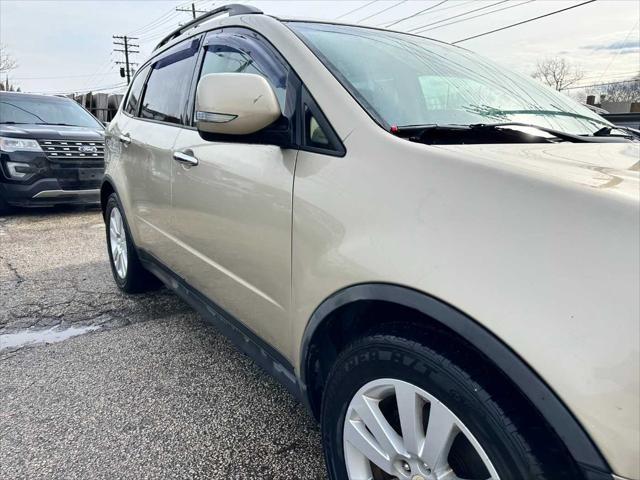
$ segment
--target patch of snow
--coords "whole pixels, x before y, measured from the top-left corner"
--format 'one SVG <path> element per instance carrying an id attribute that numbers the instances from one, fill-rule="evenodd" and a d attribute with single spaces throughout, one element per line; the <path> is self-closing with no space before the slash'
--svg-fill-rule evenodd
<path id="1" fill-rule="evenodd" d="M 33 344 L 42 343 L 53 343 L 58 342 L 86 333 L 100 329 L 100 326 L 86 326 L 76 327 L 72 326 L 64 328 L 55 327 L 45 330 L 27 330 L 14 333 L 4 334 L 0 334 L 0 351 L 4 349 L 20 347 Z"/>

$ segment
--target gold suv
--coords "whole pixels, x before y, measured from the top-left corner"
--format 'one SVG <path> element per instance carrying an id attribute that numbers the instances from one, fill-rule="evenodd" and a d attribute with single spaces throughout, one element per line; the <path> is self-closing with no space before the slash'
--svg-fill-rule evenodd
<path id="1" fill-rule="evenodd" d="M 301 399 L 320 421 L 329 477 L 333 480 L 563 479 L 639 478 L 640 272 L 639 144 L 635 132 L 618 128 L 574 101 L 463 49 L 414 35 L 357 26 L 273 18 L 247 5 L 230 5 L 208 13 L 168 35 L 139 70 L 106 137 L 106 177 L 100 190 L 114 280 L 127 293 L 152 288 L 160 278 Z"/>

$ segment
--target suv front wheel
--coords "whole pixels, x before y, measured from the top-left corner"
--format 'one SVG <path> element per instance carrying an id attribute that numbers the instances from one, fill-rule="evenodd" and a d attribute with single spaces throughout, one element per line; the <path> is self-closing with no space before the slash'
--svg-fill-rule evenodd
<path id="1" fill-rule="evenodd" d="M 127 225 L 119 199 L 116 193 L 112 193 L 108 199 L 105 211 L 106 232 L 109 260 L 114 279 L 119 288 L 128 293 L 137 293 L 155 289 L 160 285 L 159 280 L 144 268 L 140 261 Z"/>
<path id="2" fill-rule="evenodd" d="M 356 341 L 339 355 L 329 375 L 322 401 L 322 436 L 331 480 L 370 479 L 374 480 L 533 479 L 544 479 L 549 472 L 533 452 L 525 426 L 509 417 L 514 410 L 514 399 L 496 399 L 482 386 L 481 379 L 425 344 L 395 335 L 378 334 Z M 566 466 L 550 466 L 554 478 L 575 478 L 565 470 Z"/>

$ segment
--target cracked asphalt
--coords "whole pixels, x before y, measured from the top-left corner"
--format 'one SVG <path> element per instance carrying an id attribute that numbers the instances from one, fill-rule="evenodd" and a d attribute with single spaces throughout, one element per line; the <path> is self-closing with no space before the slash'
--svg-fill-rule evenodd
<path id="1" fill-rule="evenodd" d="M 37 332 L 52 328 L 100 327 L 94 331 L 56 343 L 11 347 L 0 350 L 0 479 L 128 479 L 325 479 L 318 427 L 301 405 L 284 389 L 171 292 L 164 289 L 148 294 L 128 296 L 116 290 L 107 261 L 102 220 L 98 210 L 59 209 L 21 212 L 8 217 L 0 217 L 0 336 L 24 332 Z"/>

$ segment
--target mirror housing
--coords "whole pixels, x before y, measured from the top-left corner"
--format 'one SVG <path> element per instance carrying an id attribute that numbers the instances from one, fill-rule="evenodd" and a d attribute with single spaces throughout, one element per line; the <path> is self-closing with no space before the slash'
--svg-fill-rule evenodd
<path id="1" fill-rule="evenodd" d="M 216 73 L 203 76 L 199 81 L 197 86 L 195 114 L 196 126 L 199 131 L 203 133 L 231 135 L 248 135 L 256 133 L 277 121 L 282 114 L 275 92 L 267 80 L 260 75 L 244 73 Z"/>

